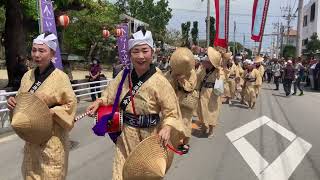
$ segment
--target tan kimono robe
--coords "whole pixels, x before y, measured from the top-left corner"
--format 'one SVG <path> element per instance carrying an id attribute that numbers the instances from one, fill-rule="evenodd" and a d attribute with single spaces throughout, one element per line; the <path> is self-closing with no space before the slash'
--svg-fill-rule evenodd
<path id="1" fill-rule="evenodd" d="M 234 99 L 236 90 L 236 84 L 235 79 L 240 77 L 239 72 L 236 65 L 233 62 L 232 65 L 230 68 L 224 68 L 223 71 L 225 76 L 224 87 L 224 92 L 225 96 L 230 98 L 233 99 Z"/>
<path id="2" fill-rule="evenodd" d="M 22 175 L 25 180 L 65 180 L 67 175 L 68 166 L 69 144 L 69 132 L 73 127 L 74 118 L 76 111 L 77 102 L 76 97 L 69 80 L 68 76 L 63 72 L 57 69 L 55 69 L 47 78 L 34 94 L 41 94 L 45 96 L 43 100 L 47 103 L 49 107 L 55 105 L 52 109 L 54 111 L 53 122 L 52 136 L 46 143 L 39 145 L 26 142 L 24 149 L 24 157 L 22 167 Z M 34 70 L 30 70 L 23 76 L 18 94 L 24 92 L 28 92 L 28 91 L 35 81 Z"/>
<path id="3" fill-rule="evenodd" d="M 181 114 L 178 103 L 178 100 L 172 87 L 168 81 L 159 70 L 149 78 L 140 88 L 134 97 L 134 102 L 137 115 L 160 114 L 161 120 L 158 126 L 147 128 L 137 128 L 124 124 L 122 134 L 117 139 L 115 155 L 113 165 L 113 180 L 123 180 L 122 174 L 123 166 L 126 159 L 132 150 L 144 139 L 152 135 L 158 134 L 159 131 L 164 124 L 173 127 L 172 131 L 176 130 L 182 134 L 185 134 L 185 127 L 181 119 Z M 104 104 L 109 105 L 113 104 L 116 95 L 117 89 L 122 77 L 123 71 L 118 74 L 118 75 L 106 88 L 101 98 Z M 127 75 L 120 97 L 120 102 L 129 90 L 128 76 Z M 133 113 L 132 106 L 132 102 L 130 102 L 126 109 L 126 112 Z"/>
<path id="4" fill-rule="evenodd" d="M 213 88 L 208 88 L 202 87 L 201 89 L 201 83 L 206 75 L 206 70 L 205 68 L 201 66 L 201 69 L 197 72 L 198 82 L 197 89 L 199 89 L 199 94 L 200 98 L 198 108 L 198 112 L 199 120 L 208 128 L 209 124 L 211 126 L 216 126 L 220 114 L 220 110 L 222 105 L 222 102 L 221 97 L 214 94 Z M 224 80 L 224 75 L 223 71 L 219 68 L 216 68 L 212 74 L 208 77 L 206 82 L 215 83 L 215 80 L 218 79 Z"/>
<path id="5" fill-rule="evenodd" d="M 259 65 L 261 66 L 257 69 L 261 77 L 261 82 L 258 82 L 258 84 L 256 84 L 255 88 L 257 96 L 261 93 L 260 92 L 262 84 L 264 74 L 265 70 L 264 66 L 263 65 Z"/>
<path id="6" fill-rule="evenodd" d="M 248 102 L 250 108 L 251 107 L 256 103 L 256 84 L 260 84 L 262 81 L 262 77 L 260 75 L 259 71 L 256 69 L 254 69 L 250 72 L 246 71 L 245 73 L 245 77 L 256 78 L 256 81 L 254 82 L 250 82 L 246 80 L 245 79 L 244 90 L 245 94 L 244 95 L 245 101 Z"/>
<path id="7" fill-rule="evenodd" d="M 194 69 L 193 71 L 192 69 L 190 77 L 188 78 L 183 79 L 183 82 L 178 82 L 173 75 L 168 72 L 166 75 L 167 78 L 173 87 L 175 91 L 179 101 L 179 104 L 182 116 L 182 119 L 184 123 L 186 128 L 186 132 L 185 136 L 187 137 L 191 137 L 192 127 L 192 119 L 194 111 L 197 107 L 198 103 L 198 93 L 195 88 L 196 88 L 197 82 L 197 75 Z M 195 101 L 189 102 L 188 107 L 183 105 L 185 98 L 188 96 L 193 96 L 191 97 L 195 99 Z M 182 87 L 185 90 L 179 90 L 178 86 Z"/>

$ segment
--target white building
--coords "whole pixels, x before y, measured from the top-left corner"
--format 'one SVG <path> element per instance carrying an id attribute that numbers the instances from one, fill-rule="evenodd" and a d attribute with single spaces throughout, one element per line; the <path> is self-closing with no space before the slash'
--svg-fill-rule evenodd
<path id="1" fill-rule="evenodd" d="M 320 35 L 320 22 L 319 13 L 320 11 L 319 0 L 310 0 L 308 4 L 306 4 L 303 8 L 303 19 L 302 38 L 302 45 L 304 50 L 305 48 L 305 46 L 308 42 L 313 34 L 313 33 L 317 33 L 319 37 Z"/>

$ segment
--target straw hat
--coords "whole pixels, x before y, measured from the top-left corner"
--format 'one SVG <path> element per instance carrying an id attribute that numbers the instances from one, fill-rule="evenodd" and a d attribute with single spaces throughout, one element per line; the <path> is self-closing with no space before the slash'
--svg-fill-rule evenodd
<path id="1" fill-rule="evenodd" d="M 195 61 L 193 53 L 187 48 L 177 48 L 173 53 L 170 60 L 170 65 L 173 73 L 178 74 L 190 75 L 191 70 L 195 68 Z"/>
<path id="2" fill-rule="evenodd" d="M 52 120 L 52 116 L 48 107 L 45 103 L 36 96 L 30 93 L 20 93 L 16 98 L 17 105 L 14 109 L 13 114 L 11 125 L 14 130 L 19 137 L 28 142 L 35 144 L 40 144 L 48 140 L 52 135 L 52 128 L 53 124 Z"/>
<path id="3" fill-rule="evenodd" d="M 126 160 L 123 169 L 123 180 L 159 180 L 163 179 L 163 178 L 170 167 L 172 163 L 173 159 L 173 153 L 160 145 L 160 141 L 158 136 L 154 135 L 147 138 L 138 144 L 137 146 L 131 153 Z"/>
<path id="4" fill-rule="evenodd" d="M 222 53 L 222 56 L 223 60 L 227 61 L 230 60 L 232 56 L 232 52 L 228 52 L 226 53 Z"/>
<path id="5" fill-rule="evenodd" d="M 221 53 L 219 52 L 215 49 L 211 47 L 209 47 L 207 51 L 208 51 L 207 53 L 210 61 L 215 68 L 218 68 L 221 64 Z"/>
<path id="6" fill-rule="evenodd" d="M 263 57 L 260 56 L 256 56 L 254 60 L 255 63 L 260 63 L 264 61 Z"/>

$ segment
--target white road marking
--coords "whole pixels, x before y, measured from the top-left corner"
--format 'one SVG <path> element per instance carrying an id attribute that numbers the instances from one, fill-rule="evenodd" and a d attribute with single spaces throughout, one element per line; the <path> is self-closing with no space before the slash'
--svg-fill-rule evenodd
<path id="1" fill-rule="evenodd" d="M 15 140 L 18 136 L 15 134 L 11 135 L 6 137 L 0 138 L 0 143 L 6 142 L 11 140 Z"/>
<path id="2" fill-rule="evenodd" d="M 254 147 L 244 138 L 241 138 L 236 141 L 233 144 L 240 153 L 244 159 L 251 168 L 256 175 L 259 176 L 260 174 L 269 164 Z"/>
<path id="3" fill-rule="evenodd" d="M 258 128 L 262 126 L 270 121 L 270 119 L 263 116 L 240 127 L 226 134 L 226 136 L 231 140 L 229 141 L 233 142 L 238 139 L 248 134 Z"/>
<path id="4" fill-rule="evenodd" d="M 287 139 L 291 142 L 296 138 L 296 135 L 294 134 L 290 131 L 286 129 L 282 126 L 278 124 L 271 120 L 266 124 L 268 126 L 274 130 Z"/>
<path id="5" fill-rule="evenodd" d="M 258 178 L 260 180 L 288 180 L 294 171 L 301 162 L 312 147 L 312 145 L 301 138 L 298 137 L 293 133 L 267 117 L 263 116 L 236 129 L 232 131 L 225 134 L 240 153 L 243 158 Z M 261 155 L 244 137 L 244 136 L 265 124 L 274 130 L 281 135 L 288 139 L 292 143 L 287 147 L 285 151 L 280 154 L 273 163 L 269 164 Z"/>

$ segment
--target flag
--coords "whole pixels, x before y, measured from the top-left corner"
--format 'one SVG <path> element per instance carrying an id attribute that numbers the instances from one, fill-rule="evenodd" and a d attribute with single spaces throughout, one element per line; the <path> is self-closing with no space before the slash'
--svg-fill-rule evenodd
<path id="1" fill-rule="evenodd" d="M 121 37 L 120 35 L 117 39 L 117 42 L 119 58 L 120 63 L 124 65 L 129 65 L 130 63 L 130 61 L 128 49 L 128 25 L 124 23 L 117 26 L 117 27 L 121 32 L 122 30 Z"/>
<path id="2" fill-rule="evenodd" d="M 40 31 L 41 33 L 46 32 L 50 32 L 54 34 L 58 37 L 57 34 L 55 19 L 52 3 L 52 1 L 50 0 L 39 0 L 40 22 Z M 55 58 L 52 60 L 56 68 L 63 69 L 62 61 L 61 60 L 61 56 L 60 51 L 59 44 L 57 41 L 57 49 L 55 54 Z"/>
<path id="3" fill-rule="evenodd" d="M 252 26 L 251 39 L 255 41 L 256 42 L 260 42 L 262 39 L 263 34 L 265 26 L 266 19 L 268 11 L 269 1 L 271 0 L 254 0 L 253 8 L 252 21 Z"/>
<path id="4" fill-rule="evenodd" d="M 229 0 L 214 0 L 215 4 L 216 20 L 216 33 L 214 42 L 214 46 L 218 46 L 220 47 L 227 48 L 228 46 L 229 20 Z"/>

